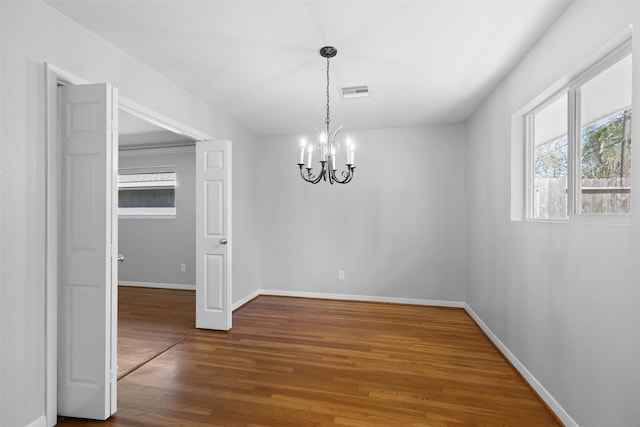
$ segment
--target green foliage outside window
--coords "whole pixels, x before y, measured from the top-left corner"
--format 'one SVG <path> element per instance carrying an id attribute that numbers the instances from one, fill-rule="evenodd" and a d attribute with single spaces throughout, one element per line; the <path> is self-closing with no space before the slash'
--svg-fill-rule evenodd
<path id="1" fill-rule="evenodd" d="M 631 110 L 626 110 L 590 124 L 582 129 L 581 148 L 581 170 L 583 179 L 614 178 L 629 178 L 631 174 Z M 568 161 L 567 136 L 564 135 L 535 147 L 535 178 L 566 178 Z"/>
<path id="2" fill-rule="evenodd" d="M 535 178 L 567 178 L 568 169 L 567 168 L 568 163 L 567 136 L 564 135 L 560 137 L 540 145 L 535 148 Z"/>
<path id="3" fill-rule="evenodd" d="M 629 178 L 631 174 L 631 110 L 626 110 L 591 124 L 582 129 L 582 144 L 581 167 L 583 179 L 612 178 Z"/>

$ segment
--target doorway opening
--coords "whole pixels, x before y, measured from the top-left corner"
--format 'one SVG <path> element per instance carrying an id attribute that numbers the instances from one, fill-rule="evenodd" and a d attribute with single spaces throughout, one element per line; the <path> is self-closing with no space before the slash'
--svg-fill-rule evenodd
<path id="1" fill-rule="evenodd" d="M 119 171 L 121 182 L 118 221 L 118 251 L 122 256 L 118 271 L 118 381 L 185 338 L 195 331 L 195 236 L 195 139 L 166 129 L 123 110 L 119 110 Z"/>
<path id="2" fill-rule="evenodd" d="M 45 64 L 45 108 L 46 132 L 44 145 L 45 155 L 46 194 L 45 203 L 46 216 L 45 233 L 46 244 L 45 259 L 46 270 L 45 287 L 46 332 L 44 345 L 46 350 L 45 376 L 46 380 L 45 389 L 46 414 L 47 425 L 54 425 L 57 419 L 58 403 L 58 388 L 60 384 L 58 376 L 58 315 L 68 315 L 58 309 L 58 288 L 59 236 L 59 211 L 61 202 L 59 198 L 63 189 L 58 181 L 61 168 L 58 141 L 58 85 L 90 85 L 90 83 L 49 64 Z M 218 167 L 218 163 L 209 160 L 221 158 L 228 167 L 226 173 L 229 179 L 225 188 L 228 192 L 229 202 L 224 204 L 226 210 L 223 217 L 230 218 L 230 176 L 231 154 L 229 141 L 222 141 L 223 147 L 220 155 L 206 151 L 206 147 L 218 147 L 221 142 L 213 142 L 210 137 L 131 101 L 121 98 L 113 103 L 120 110 L 158 126 L 163 129 L 189 138 L 191 146 L 196 142 L 198 156 L 208 156 L 209 162 L 199 161 L 205 169 Z M 224 273 L 217 276 L 225 277 L 224 290 L 225 298 L 221 299 L 219 308 L 215 305 L 216 299 L 207 298 L 201 308 L 205 311 L 211 307 L 225 314 L 230 311 L 230 270 L 230 255 L 228 262 L 224 262 Z M 215 219 L 215 215 L 208 213 L 206 204 L 199 202 L 200 206 L 197 221 L 203 222 L 205 227 L 209 217 Z M 201 274 L 205 284 L 204 291 L 196 291 L 197 295 L 205 291 L 210 295 L 215 288 L 209 287 L 209 279 L 213 274 L 205 275 Z M 111 378 L 115 378 L 115 369 L 104 372 Z M 207 185 L 207 181 L 197 182 L 200 187 L 199 192 Z M 112 119 L 111 129 L 117 129 L 117 119 Z M 213 254 L 209 259 L 227 258 Z M 199 326 L 204 328 L 219 329 L 215 326 Z M 219 328 L 230 328 L 230 320 L 227 325 Z M 118 249 L 112 245 L 110 252 Z M 197 259 L 208 259 L 204 256 Z M 113 260 L 116 254 L 111 254 Z M 116 118 L 118 113 L 111 116 Z M 110 348 L 114 349 L 113 342 Z"/>

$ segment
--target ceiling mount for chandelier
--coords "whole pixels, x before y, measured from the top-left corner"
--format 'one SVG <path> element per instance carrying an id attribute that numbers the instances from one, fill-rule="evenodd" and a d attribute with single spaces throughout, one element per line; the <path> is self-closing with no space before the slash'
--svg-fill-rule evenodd
<path id="1" fill-rule="evenodd" d="M 354 146 L 347 137 L 345 150 L 346 154 L 346 168 L 337 174 L 336 158 L 341 148 L 341 144 L 336 138 L 339 133 L 342 129 L 342 125 L 332 132 L 330 130 L 330 110 L 329 59 L 337 55 L 337 48 L 330 46 L 326 46 L 320 49 L 320 55 L 327 59 L 327 93 L 325 128 L 321 131 L 317 130 L 318 134 L 318 142 L 315 144 L 307 144 L 304 138 L 301 142 L 299 167 L 301 177 L 307 182 L 316 184 L 322 180 L 332 183 L 346 184 L 352 180 L 355 168 L 354 163 Z M 319 162 L 321 169 L 317 175 L 313 173 L 312 160 L 314 151 L 318 151 L 320 158 Z M 305 149 L 308 153 L 306 166 L 304 160 Z"/>

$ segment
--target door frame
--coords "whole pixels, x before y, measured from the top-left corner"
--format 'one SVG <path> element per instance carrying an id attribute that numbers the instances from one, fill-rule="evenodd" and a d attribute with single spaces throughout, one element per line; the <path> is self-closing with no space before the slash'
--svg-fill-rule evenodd
<path id="1" fill-rule="evenodd" d="M 93 83 L 44 61 L 45 113 L 44 163 L 45 171 L 45 269 L 45 385 L 45 417 L 48 426 L 54 426 L 57 422 L 57 385 L 58 317 L 58 218 L 59 209 L 58 198 L 59 194 L 58 177 L 59 172 L 57 126 L 57 87 L 59 83 L 71 85 L 77 85 Z M 196 143 L 216 139 L 211 136 L 190 127 L 124 97 L 119 97 L 118 109 L 169 131 L 194 139 Z"/>

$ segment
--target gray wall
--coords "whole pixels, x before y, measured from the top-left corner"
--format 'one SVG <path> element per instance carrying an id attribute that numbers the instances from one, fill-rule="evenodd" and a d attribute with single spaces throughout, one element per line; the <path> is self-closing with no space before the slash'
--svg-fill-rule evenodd
<path id="1" fill-rule="evenodd" d="M 260 248 L 259 244 L 260 234 L 259 205 L 259 146 L 258 141 L 251 133 L 238 129 L 228 136 L 232 141 L 232 233 L 233 237 L 232 256 L 232 301 L 235 306 L 256 293 L 260 287 Z"/>
<path id="2" fill-rule="evenodd" d="M 260 145 L 261 288 L 269 291 L 402 298 L 422 300 L 464 301 L 465 237 L 464 212 L 465 154 L 465 129 L 463 125 L 420 128 L 369 130 L 349 133 L 357 145 L 355 178 L 350 184 L 343 186 L 322 182 L 314 186 L 301 180 L 298 170 L 298 136 L 262 138 Z M 345 280 L 338 280 L 337 270 L 345 271 Z"/>
<path id="3" fill-rule="evenodd" d="M 120 219 L 119 224 L 119 251 L 126 256 L 126 262 L 120 265 L 119 278 L 120 283 L 135 282 L 195 286 L 195 152 L 183 154 L 120 155 L 120 168 L 134 167 L 174 165 L 177 173 L 178 185 L 176 196 L 177 214 L 175 219 Z M 233 133 L 232 148 L 232 178 L 233 196 L 232 201 L 233 267 L 232 302 L 236 303 L 255 293 L 259 286 L 259 267 L 258 178 L 258 151 L 254 137 L 248 133 L 240 130 Z M 186 264 L 186 272 L 180 272 L 181 263 Z"/>
<path id="4" fill-rule="evenodd" d="M 639 376 L 640 288 L 640 215 L 636 203 L 630 225 L 607 225 L 518 221 L 510 221 L 510 172 L 511 116 L 552 85 L 579 70 L 604 46 L 625 32 L 632 23 L 639 29 L 640 4 L 631 2 L 574 2 L 515 69 L 474 114 L 468 123 L 467 162 L 467 253 L 466 298 L 469 305 L 492 331 L 525 366 L 578 424 L 586 427 L 638 425 L 640 394 L 638 390 Z M 639 105 L 640 49 L 636 39 L 634 45 L 634 105 Z M 634 199 L 640 186 L 639 174 L 633 173 Z M 640 171 L 640 156 L 633 156 L 633 170 Z M 636 120 L 633 129 L 634 138 L 640 134 L 640 121 Z"/>
<path id="5" fill-rule="evenodd" d="M 92 82 L 111 81 L 124 97 L 210 135 L 233 140 L 234 302 L 261 288 L 272 289 L 465 301 L 582 426 L 627 426 L 637 424 L 638 414 L 640 303 L 640 209 L 634 209 L 631 226 L 513 222 L 509 220 L 510 115 L 583 62 L 632 22 L 638 29 L 639 5 L 633 2 L 575 2 L 470 119 L 465 163 L 463 126 L 371 131 L 359 133 L 357 179 L 346 187 L 311 186 L 298 179 L 296 137 L 267 138 L 257 147 L 255 137 L 159 74 L 42 2 L 0 2 L 1 77 L 0 235 L 0 425 L 21 426 L 43 421 L 45 376 L 45 296 L 44 115 L 43 64 L 44 60 Z M 640 81 L 638 43 L 634 45 L 634 82 Z M 634 103 L 638 106 L 640 85 L 634 85 Z M 336 270 L 345 270 L 345 281 L 337 281 Z M 634 123 L 634 135 L 640 135 L 639 120 Z M 464 286 L 466 237 L 466 297 Z M 633 170 L 640 170 L 636 155 Z M 640 188 L 636 174 L 633 188 Z"/>
<path id="6" fill-rule="evenodd" d="M 195 152 L 182 154 L 120 155 L 120 168 L 134 167 L 174 165 L 177 173 L 178 185 L 176 196 L 177 214 L 175 219 L 120 219 L 119 224 L 119 251 L 126 256 L 126 262 L 120 265 L 119 278 L 120 283 L 139 282 L 195 286 Z M 259 288 L 259 269 L 258 172 L 258 151 L 254 137 L 250 134 L 238 129 L 232 136 L 232 186 L 233 190 L 232 207 L 232 223 L 233 243 L 232 300 L 235 304 L 254 294 Z M 180 272 L 181 263 L 186 264 L 186 272 Z"/>
<path id="7" fill-rule="evenodd" d="M 234 150 L 234 195 L 247 191 L 246 197 L 234 197 L 234 301 L 238 299 L 237 292 L 244 296 L 258 289 L 258 253 L 253 242 L 258 232 L 257 205 L 257 150 L 254 136 L 221 113 L 129 55 L 40 1 L 16 2 L 0 1 L 1 70 L 0 74 L 1 108 L 0 204 L 3 208 L 0 215 L 0 426 L 42 425 L 45 421 L 46 356 L 45 351 L 46 312 L 45 251 L 45 123 L 44 60 L 90 82 L 109 82 L 119 88 L 120 95 L 149 109 L 216 138 L 233 140 Z"/>
<path id="8" fill-rule="evenodd" d="M 142 155 L 146 150 L 137 150 L 133 153 L 129 152 L 120 152 L 120 169 L 162 166 L 171 166 L 175 168 L 177 182 L 176 193 L 176 217 L 171 219 L 135 218 L 119 219 L 119 252 L 125 255 L 126 261 L 119 266 L 119 283 L 136 282 L 188 285 L 195 288 L 195 150 L 192 146 L 190 152 L 175 154 L 160 154 Z M 186 264 L 186 272 L 180 272 L 180 264 Z M 150 150 L 155 153 L 161 150 Z"/>

